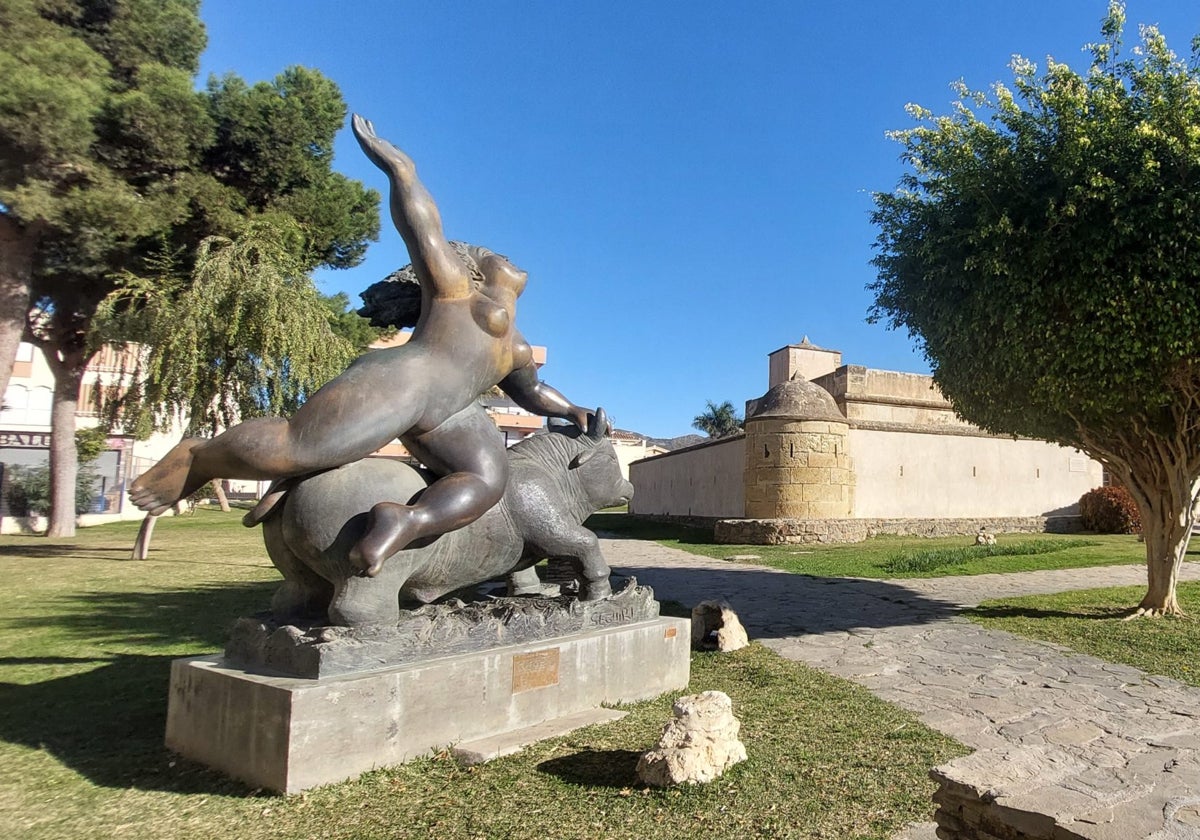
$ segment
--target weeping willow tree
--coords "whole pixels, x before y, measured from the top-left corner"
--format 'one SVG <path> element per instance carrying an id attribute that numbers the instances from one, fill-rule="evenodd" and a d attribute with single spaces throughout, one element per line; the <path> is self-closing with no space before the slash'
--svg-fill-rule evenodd
<path id="1" fill-rule="evenodd" d="M 255 416 L 289 414 L 326 381 L 339 373 L 360 350 L 334 330 L 334 313 L 297 256 L 298 228 L 256 221 L 235 239 L 213 236 L 201 242 L 190 275 L 181 277 L 170 258 L 161 258 L 148 275 L 130 276 L 108 300 L 109 334 L 119 334 L 144 346 L 135 371 L 128 371 L 129 390 L 119 394 L 109 391 L 104 402 L 105 413 L 125 428 L 166 429 L 180 422 L 189 435 L 209 436 L 237 422 Z"/>
<path id="2" fill-rule="evenodd" d="M 298 255 L 299 228 L 259 221 L 251 224 L 235 239 L 211 236 L 201 242 L 190 275 L 181 275 L 172 256 L 159 257 L 146 275 L 127 275 L 102 309 L 102 333 L 137 342 L 142 348 L 136 367 L 121 377 L 128 388 L 101 393 L 101 407 L 110 424 L 144 432 L 181 425 L 189 436 L 211 436 L 235 423 L 255 416 L 289 414 L 310 394 L 341 371 L 361 349 L 334 329 L 344 318 L 316 288 Z M 156 517 L 147 515 L 133 549 L 134 560 L 146 558 Z"/>

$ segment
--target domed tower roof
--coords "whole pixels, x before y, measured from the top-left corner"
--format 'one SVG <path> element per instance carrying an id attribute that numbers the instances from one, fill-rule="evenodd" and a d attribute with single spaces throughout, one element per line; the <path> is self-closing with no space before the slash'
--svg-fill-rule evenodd
<path id="1" fill-rule="evenodd" d="M 830 392 L 797 374 L 792 379 L 774 386 L 758 400 L 747 420 L 766 418 L 783 418 L 797 420 L 810 420 L 846 423 L 847 419 L 838 408 Z"/>

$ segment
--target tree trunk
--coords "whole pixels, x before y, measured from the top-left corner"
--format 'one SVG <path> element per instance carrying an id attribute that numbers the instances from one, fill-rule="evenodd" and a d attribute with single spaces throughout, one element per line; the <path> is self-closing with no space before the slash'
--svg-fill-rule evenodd
<path id="1" fill-rule="evenodd" d="M 1146 563 L 1148 578 L 1148 589 L 1133 616 L 1184 615 L 1176 597 L 1176 586 L 1181 565 L 1186 556 L 1194 521 L 1195 487 L 1183 476 L 1175 476 L 1169 492 L 1150 495 L 1138 501 L 1146 550 Z"/>
<path id="2" fill-rule="evenodd" d="M 143 560 L 147 559 L 151 541 L 151 537 L 158 517 L 152 514 L 147 514 L 143 520 L 138 533 L 130 558 L 132 560 Z"/>
<path id="3" fill-rule="evenodd" d="M 75 535 L 76 517 L 76 481 L 79 467 L 75 436 L 79 394 L 88 356 L 83 346 L 84 329 L 70 327 L 72 318 L 68 315 L 49 329 L 50 337 L 34 338 L 41 350 L 54 377 L 54 389 L 51 416 L 51 433 L 49 467 L 50 499 L 49 523 L 46 535 L 53 537 L 70 537 Z M 54 318 L 59 321 L 61 313 L 55 313 Z"/>
<path id="4" fill-rule="evenodd" d="M 222 479 L 217 478 L 212 480 L 212 486 L 219 505 L 222 512 L 229 513 L 231 510 L 224 488 L 224 483 Z"/>
<path id="5" fill-rule="evenodd" d="M 31 302 L 31 281 L 32 257 L 37 238 L 36 233 L 22 227 L 10 216 L 0 213 L 0 398 L 4 394 L 11 375 L 19 345 L 23 335 Z"/>
<path id="6" fill-rule="evenodd" d="M 71 537 L 75 535 L 76 523 L 76 482 L 78 471 L 78 459 L 75 437 L 78 397 L 82 379 L 82 365 L 67 364 L 50 366 L 55 370 L 55 385 L 51 416 L 50 467 L 50 500 L 49 523 L 46 535 L 52 537 Z"/>

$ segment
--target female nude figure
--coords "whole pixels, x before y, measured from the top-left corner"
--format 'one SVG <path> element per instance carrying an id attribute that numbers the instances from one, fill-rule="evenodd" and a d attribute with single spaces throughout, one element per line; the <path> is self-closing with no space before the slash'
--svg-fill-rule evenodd
<path id="1" fill-rule="evenodd" d="M 355 114 L 351 126 L 365 154 L 389 176 L 391 216 L 408 249 L 422 293 L 421 314 L 410 341 L 398 347 L 368 352 L 310 397 L 290 419 L 264 418 L 245 421 L 210 440 L 184 439 L 133 484 L 129 495 L 138 507 L 157 515 L 213 478 L 282 479 L 340 466 L 364 458 L 399 436 L 413 455 L 440 477 L 411 505 L 388 502 L 373 507 L 368 531 L 352 552 L 351 560 L 369 577 L 377 574 L 386 558 L 415 540 L 434 537 L 473 522 L 501 498 L 507 479 L 507 459 L 502 439 L 476 398 L 496 384 L 524 409 L 546 416 L 569 419 L 586 429 L 589 413 L 538 379 L 529 344 L 514 325 L 516 303 L 528 276 L 501 256 L 481 248 L 456 249 L 445 238 L 439 213 L 407 155 L 375 134 L 372 124 Z"/>

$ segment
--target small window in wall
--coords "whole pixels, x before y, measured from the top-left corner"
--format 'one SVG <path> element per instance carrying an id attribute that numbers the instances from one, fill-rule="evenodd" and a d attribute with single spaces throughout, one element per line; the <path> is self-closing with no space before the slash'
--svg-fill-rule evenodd
<path id="1" fill-rule="evenodd" d="M 45 387 L 27 388 L 22 385 L 12 384 L 6 389 L 0 411 L 0 423 L 23 425 L 49 425 L 52 402 L 52 390 Z"/>
<path id="2" fill-rule="evenodd" d="M 25 386 L 10 384 L 4 394 L 2 404 L 0 408 L 0 422 L 9 423 L 24 424 L 24 419 L 28 405 L 29 391 Z"/>
<path id="3" fill-rule="evenodd" d="M 50 425 L 51 420 L 52 396 L 52 389 L 44 387 L 38 387 L 30 390 L 25 423 L 29 425 Z"/>

